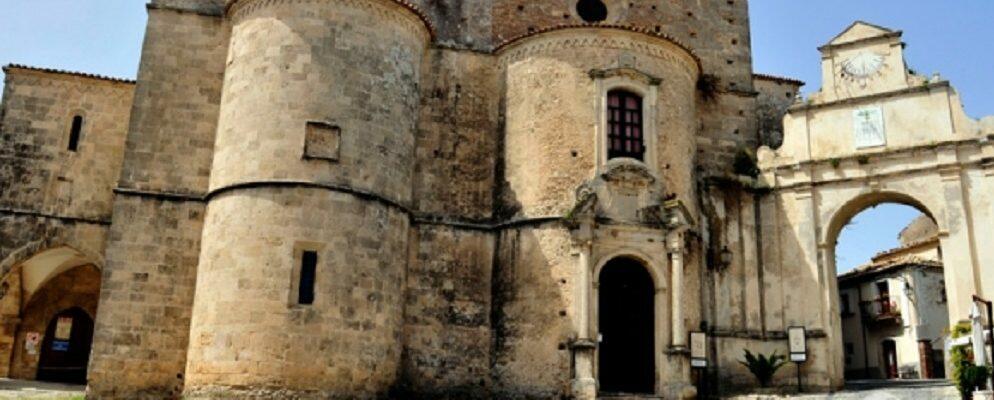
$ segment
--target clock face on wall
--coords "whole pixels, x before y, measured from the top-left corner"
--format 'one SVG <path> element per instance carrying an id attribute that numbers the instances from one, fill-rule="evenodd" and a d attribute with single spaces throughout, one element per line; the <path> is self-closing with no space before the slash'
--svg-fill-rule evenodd
<path id="1" fill-rule="evenodd" d="M 884 65 L 884 56 L 870 52 L 862 52 L 842 62 L 841 67 L 841 73 L 842 77 L 852 82 L 859 83 L 862 87 L 866 86 L 867 82 L 871 79 L 881 70 Z"/>

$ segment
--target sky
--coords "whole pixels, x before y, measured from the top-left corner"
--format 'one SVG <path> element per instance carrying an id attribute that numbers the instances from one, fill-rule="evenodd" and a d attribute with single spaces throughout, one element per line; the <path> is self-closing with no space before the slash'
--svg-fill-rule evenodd
<path id="1" fill-rule="evenodd" d="M 876 254 L 899 246 L 898 234 L 909 224 L 922 214 L 919 210 L 905 205 L 885 203 L 857 214 L 841 232 L 836 247 L 836 264 L 837 272 L 841 274 L 866 263 Z"/>
<path id="2" fill-rule="evenodd" d="M 817 49 L 856 20 L 862 20 L 905 32 L 906 57 L 911 68 L 924 74 L 939 72 L 958 88 L 969 115 L 976 117 L 994 114 L 994 0 L 753 0 L 749 2 L 751 20 L 754 69 L 759 72 L 796 78 L 807 82 L 805 93 L 817 91 L 820 86 L 820 58 Z M 73 70 L 125 78 L 136 77 L 147 14 L 144 0 L 0 0 L 0 64 L 16 63 L 44 67 Z M 903 206 L 885 205 L 863 212 L 841 234 L 837 251 L 839 271 L 843 272 L 868 261 L 873 254 L 897 246 L 897 233 L 919 214 L 916 210 Z"/>

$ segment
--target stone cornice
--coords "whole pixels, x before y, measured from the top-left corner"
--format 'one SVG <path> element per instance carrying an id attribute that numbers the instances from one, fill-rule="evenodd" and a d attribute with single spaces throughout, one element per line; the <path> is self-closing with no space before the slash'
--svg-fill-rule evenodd
<path id="1" fill-rule="evenodd" d="M 988 139 L 984 138 L 972 138 L 960 140 L 952 140 L 913 146 L 904 147 L 871 153 L 864 152 L 835 158 L 831 158 L 807 160 L 798 162 L 770 167 L 761 168 L 761 173 L 778 173 L 782 171 L 793 171 L 806 168 L 816 168 L 846 161 L 858 161 L 862 159 L 899 156 L 906 155 L 920 151 L 963 146 L 975 146 L 979 147 L 984 145 Z M 981 159 L 977 161 L 964 163 L 953 163 L 953 165 L 978 165 L 983 166 L 992 160 L 985 159 Z M 936 166 L 932 166 L 927 169 L 935 170 Z"/>
<path id="2" fill-rule="evenodd" d="M 555 26 L 536 30 L 532 32 L 514 37 L 507 40 L 500 44 L 494 49 L 493 53 L 499 55 L 503 55 L 507 54 L 509 48 L 515 47 L 531 38 L 542 36 L 549 33 L 558 32 L 568 30 L 585 30 L 624 31 L 644 35 L 650 38 L 663 41 L 679 49 L 689 57 L 696 66 L 698 74 L 703 71 L 702 62 L 694 50 L 668 35 L 660 33 L 644 28 L 631 25 L 609 24 L 569 24 Z M 564 47 L 568 44 L 576 45 L 577 40 L 569 40 L 563 43 Z M 604 38 L 606 41 L 611 39 Z"/>
<path id="3" fill-rule="evenodd" d="M 856 97 L 849 98 L 822 103 L 814 103 L 810 104 L 804 103 L 793 105 L 786 111 L 791 114 L 841 106 L 848 106 L 876 101 L 876 100 L 910 94 L 928 92 L 934 89 L 941 88 L 951 88 L 950 81 L 941 81 L 939 82 L 929 83 L 904 89 L 879 93 Z"/>
<path id="4" fill-rule="evenodd" d="M 774 82 L 790 84 L 800 86 L 804 86 L 807 84 L 805 82 L 797 79 L 792 78 L 760 73 L 754 73 L 752 78 L 759 80 L 774 81 Z"/>
<path id="5" fill-rule="evenodd" d="M 406 0 L 333 0 L 335 1 L 346 2 L 358 5 L 361 3 L 365 5 L 371 5 L 371 3 L 380 2 L 390 3 L 398 6 L 410 12 L 420 20 L 423 25 L 427 30 L 432 41 L 434 41 L 436 34 L 436 30 L 434 25 L 428 15 L 416 5 Z M 300 2 L 300 0 L 227 0 L 225 6 L 225 14 L 230 18 L 237 12 L 247 4 L 257 3 L 261 2 L 268 5 Z M 334 1 L 332 0 L 304 0 L 308 2 L 323 1 Z"/>
<path id="6" fill-rule="evenodd" d="M 890 41 L 893 39 L 899 39 L 903 36 L 903 31 L 893 31 L 880 35 L 837 44 L 832 44 L 830 43 L 819 47 L 818 50 L 823 53 L 827 53 L 833 50 L 842 49 L 879 41 Z"/>
<path id="7" fill-rule="evenodd" d="M 199 9 L 195 9 L 183 8 L 175 6 L 162 4 L 150 3 L 146 5 L 146 10 L 156 10 L 171 11 L 181 13 L 192 14 L 210 17 L 220 18 L 224 16 L 223 11 L 218 10 L 218 11 Z"/>
<path id="8" fill-rule="evenodd" d="M 3 72 L 9 75 L 11 71 L 17 70 L 45 74 L 51 74 L 76 77 L 97 80 L 107 82 L 133 85 L 137 82 L 135 80 L 112 77 L 82 72 L 48 68 L 36 67 L 18 64 L 9 64 L 1 68 Z"/>
<path id="9" fill-rule="evenodd" d="M 47 219 L 54 219 L 70 223 L 79 223 L 106 226 L 110 226 L 111 222 L 109 218 L 95 218 L 79 217 L 59 215 L 32 210 L 28 210 L 5 208 L 0 208 L 0 215 L 7 215 L 33 217 Z"/>

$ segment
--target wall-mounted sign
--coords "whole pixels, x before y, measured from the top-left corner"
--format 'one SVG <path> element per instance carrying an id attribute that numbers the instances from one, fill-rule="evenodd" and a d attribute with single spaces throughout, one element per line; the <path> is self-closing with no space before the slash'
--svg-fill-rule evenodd
<path id="1" fill-rule="evenodd" d="M 886 138 L 883 113 L 881 107 L 869 107 L 858 109 L 853 111 L 854 128 L 854 140 L 856 149 L 884 146 L 886 145 Z"/>
<path id="2" fill-rule="evenodd" d="M 690 332 L 690 343 L 691 367 L 696 368 L 707 368 L 707 335 L 703 332 Z"/>
<path id="3" fill-rule="evenodd" d="M 67 352 L 69 349 L 69 342 L 67 341 L 54 340 L 53 342 L 52 340 L 52 351 Z"/>
<path id="4" fill-rule="evenodd" d="M 30 355 L 34 355 L 38 354 L 38 349 L 41 339 L 40 333 L 36 332 L 28 332 L 25 336 L 25 349 L 26 353 Z"/>
<path id="5" fill-rule="evenodd" d="M 806 329 L 803 327 L 788 327 L 788 340 L 790 359 L 792 362 L 801 363 L 807 361 L 806 334 Z"/>
<path id="6" fill-rule="evenodd" d="M 55 333 L 55 340 L 69 340 L 71 336 L 71 333 L 73 321 L 72 317 L 58 317 Z"/>

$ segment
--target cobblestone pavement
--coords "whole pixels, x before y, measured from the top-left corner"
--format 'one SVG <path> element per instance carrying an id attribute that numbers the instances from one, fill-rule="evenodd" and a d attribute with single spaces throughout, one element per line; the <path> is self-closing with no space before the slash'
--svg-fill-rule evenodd
<path id="1" fill-rule="evenodd" d="M 4 379 L 0 379 L 0 400 L 15 399 L 50 400 L 74 400 L 83 399 L 85 387 L 80 385 L 69 385 L 39 382 Z"/>
<path id="2" fill-rule="evenodd" d="M 958 400 L 960 396 L 954 386 L 949 381 L 923 380 L 906 380 L 902 381 L 858 381 L 848 382 L 845 391 L 829 394 L 769 395 L 750 395 L 733 397 L 734 400 L 777 400 L 781 399 L 814 400 L 947 400 Z"/>

